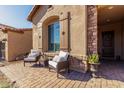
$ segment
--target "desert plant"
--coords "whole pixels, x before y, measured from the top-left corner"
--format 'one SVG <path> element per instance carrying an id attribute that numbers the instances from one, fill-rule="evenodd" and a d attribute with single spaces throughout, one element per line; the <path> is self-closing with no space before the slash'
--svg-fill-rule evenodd
<path id="1" fill-rule="evenodd" d="M 91 64 L 99 64 L 100 63 L 99 60 L 99 55 L 97 54 L 92 54 L 88 56 L 88 63 Z"/>
<path id="2" fill-rule="evenodd" d="M 93 54 L 88 56 L 89 69 L 92 73 L 92 75 L 91 73 L 92 77 L 98 77 L 96 73 L 98 72 L 98 68 L 100 64 L 99 57 L 99 55 L 97 54 Z"/>
<path id="3" fill-rule="evenodd" d="M 2 78 L 4 79 L 0 80 L 0 88 L 12 88 L 12 85 L 10 84 L 11 83 L 6 80 L 7 79 Z"/>

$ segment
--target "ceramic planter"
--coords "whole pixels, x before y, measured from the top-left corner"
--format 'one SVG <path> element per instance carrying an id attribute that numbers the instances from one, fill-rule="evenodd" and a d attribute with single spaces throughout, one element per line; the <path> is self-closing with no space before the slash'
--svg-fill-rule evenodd
<path id="1" fill-rule="evenodd" d="M 90 64 L 90 70 L 92 73 L 92 77 L 97 77 L 96 74 L 98 71 L 99 65 L 101 64 L 97 63 L 95 64 L 94 62 L 94 64 Z"/>

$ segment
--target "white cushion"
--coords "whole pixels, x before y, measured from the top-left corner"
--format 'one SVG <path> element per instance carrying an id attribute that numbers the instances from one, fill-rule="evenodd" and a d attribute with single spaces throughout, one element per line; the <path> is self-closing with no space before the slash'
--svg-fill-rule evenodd
<path id="1" fill-rule="evenodd" d="M 55 56 L 52 61 L 58 62 L 57 61 L 59 57 L 60 56 L 56 55 Z"/>
<path id="2" fill-rule="evenodd" d="M 30 57 L 37 57 L 37 54 L 35 53 L 31 53 L 27 56 Z"/>
<path id="3" fill-rule="evenodd" d="M 40 55 L 40 51 L 32 49 L 31 50 L 31 55 L 32 53 L 35 54 L 33 53 L 37 54 L 38 57 Z"/>
<path id="4" fill-rule="evenodd" d="M 37 53 L 38 51 L 39 50 L 31 49 L 31 53 Z"/>
<path id="5" fill-rule="evenodd" d="M 36 61 L 36 58 L 34 57 L 28 57 L 23 59 L 25 60 L 23 61 Z"/>
<path id="6" fill-rule="evenodd" d="M 66 61 L 64 57 L 61 57 L 59 56 L 56 62 L 61 62 Z"/>
<path id="7" fill-rule="evenodd" d="M 65 60 L 66 62 L 69 54 L 68 52 L 60 51 L 59 56 L 64 58 Z"/>
<path id="8" fill-rule="evenodd" d="M 53 66 L 55 69 L 57 66 L 57 62 L 51 61 L 49 61 L 49 65 Z"/>

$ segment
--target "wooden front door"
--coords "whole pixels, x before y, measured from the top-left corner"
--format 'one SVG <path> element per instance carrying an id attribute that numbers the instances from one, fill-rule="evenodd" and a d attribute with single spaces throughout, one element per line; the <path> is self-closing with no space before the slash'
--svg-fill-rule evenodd
<path id="1" fill-rule="evenodd" d="M 102 57 L 112 57 L 113 59 L 114 55 L 114 31 L 104 31 L 106 32 L 102 32 Z"/>

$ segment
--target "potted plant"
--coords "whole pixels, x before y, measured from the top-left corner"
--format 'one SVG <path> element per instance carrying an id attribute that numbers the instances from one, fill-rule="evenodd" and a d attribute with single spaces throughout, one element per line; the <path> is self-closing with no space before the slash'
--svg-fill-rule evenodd
<path id="1" fill-rule="evenodd" d="M 98 72 L 98 68 L 100 64 L 99 58 L 98 54 L 92 54 L 88 56 L 88 63 L 90 68 L 89 68 L 92 73 L 93 78 L 94 77 L 98 77 L 96 75 L 96 72 Z"/>

